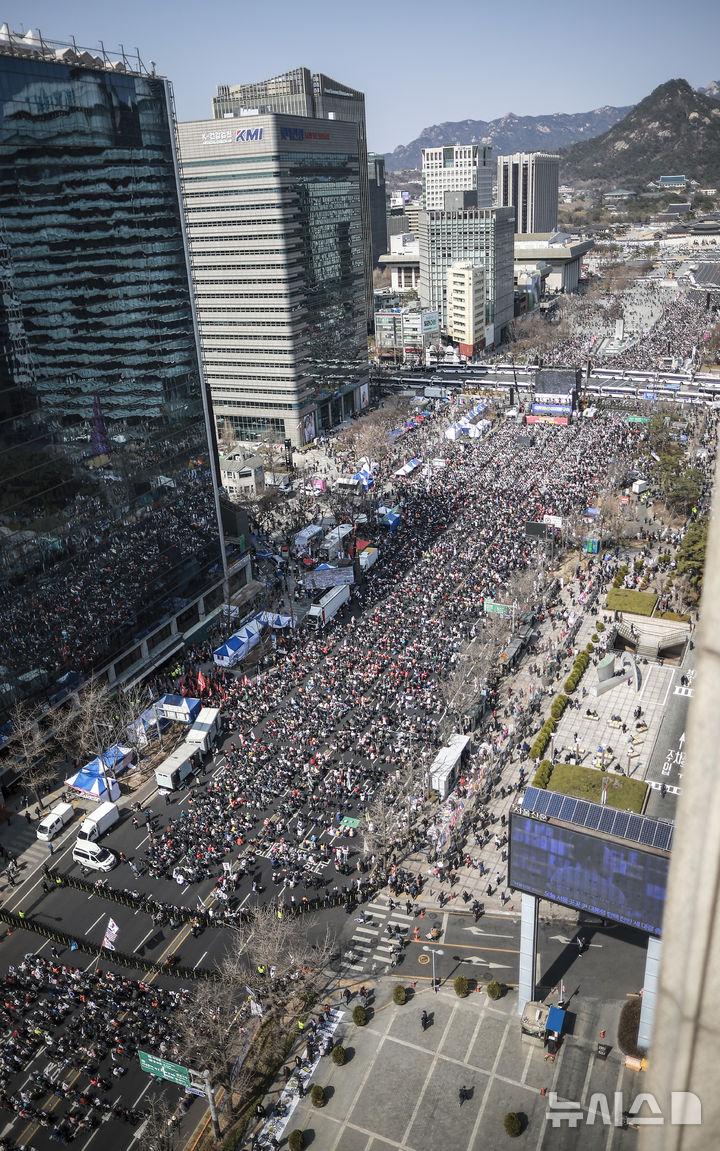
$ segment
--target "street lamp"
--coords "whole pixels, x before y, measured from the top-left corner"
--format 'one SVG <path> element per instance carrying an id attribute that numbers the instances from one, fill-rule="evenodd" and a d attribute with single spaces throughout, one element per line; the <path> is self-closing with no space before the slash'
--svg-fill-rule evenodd
<path id="1" fill-rule="evenodd" d="M 422 950 L 429 953 L 432 955 L 432 974 L 433 990 L 436 994 L 438 990 L 436 983 L 435 966 L 435 956 L 442 956 L 445 952 L 441 949 L 434 949 L 428 946 L 424 945 Z"/>

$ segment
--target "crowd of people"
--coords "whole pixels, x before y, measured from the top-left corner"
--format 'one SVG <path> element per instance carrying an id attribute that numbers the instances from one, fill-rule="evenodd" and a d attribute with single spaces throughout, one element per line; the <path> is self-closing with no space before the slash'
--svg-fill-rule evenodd
<path id="1" fill-rule="evenodd" d="M 507 421 L 485 439 L 466 445 L 432 442 L 433 426 L 418 432 L 427 451 L 443 451 L 448 461 L 442 477 L 408 484 L 403 491 L 403 519 L 398 530 L 381 541 L 381 559 L 362 595 L 364 612 L 336 618 L 321 635 L 296 631 L 277 639 L 276 663 L 255 678 L 209 675 L 202 693 L 205 702 L 222 706 L 233 741 L 221 774 L 193 790 L 188 807 L 153 833 L 147 852 L 152 874 L 183 886 L 212 878 L 223 892 L 232 883 L 222 862 L 232 862 L 234 874 L 251 874 L 256 852 L 271 860 L 278 898 L 288 903 L 314 885 L 316 875 L 359 865 L 361 852 L 347 858 L 343 819 L 361 817 L 368 853 L 392 851 L 394 835 L 373 816 L 377 786 L 412 761 L 427 766 L 445 737 L 443 718 L 448 715 L 447 681 L 465 644 L 482 639 L 484 599 L 512 603 L 517 593 L 530 600 L 539 589 L 537 546 L 526 537 L 525 521 L 540 521 L 545 513 L 568 518 L 586 507 L 605 483 L 610 467 L 627 466 L 637 451 L 637 430 L 619 416 L 565 427 L 534 425 L 533 434 Z"/>
<path id="2" fill-rule="evenodd" d="M 139 1048 L 159 1056 L 176 1057 L 189 1004 L 186 990 L 154 986 L 107 971 L 85 970 L 62 963 L 57 959 L 28 954 L 17 966 L 11 965 L 2 983 L 0 1058 L 0 1109 L 48 1129 L 51 1140 L 69 1144 L 80 1132 L 91 1130 L 106 1120 L 124 1121 L 135 1127 L 143 1115 L 125 1106 L 116 1092 Z M 13 1148 L 17 1145 L 7 1139 L 0 1147 Z"/>

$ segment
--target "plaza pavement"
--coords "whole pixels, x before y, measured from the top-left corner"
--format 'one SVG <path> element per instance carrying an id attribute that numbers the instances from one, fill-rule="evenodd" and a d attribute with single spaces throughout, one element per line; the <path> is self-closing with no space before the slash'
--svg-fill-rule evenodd
<path id="1" fill-rule="evenodd" d="M 360 1028 L 351 1023 L 354 999 L 345 1011 L 334 1039 L 347 1049 L 347 1064 L 338 1068 L 328 1056 L 321 1059 L 311 1080 L 325 1089 L 326 1105 L 316 1109 L 308 1097 L 297 1099 L 279 1142 L 282 1147 L 292 1129 L 304 1130 L 305 1146 L 317 1151 L 490 1151 L 509 1146 L 502 1119 L 509 1110 L 519 1113 L 526 1128 L 519 1146 L 560 1151 L 582 1145 L 584 1151 L 610 1151 L 631 1134 L 606 1126 L 599 1120 L 578 1130 L 564 1120 L 555 1128 L 548 1116 L 552 1093 L 586 1108 L 594 1092 L 605 1093 L 612 1115 L 615 1091 L 622 1092 L 626 1109 L 642 1086 L 641 1073 L 627 1069 L 615 1042 L 621 1002 L 605 1003 L 585 995 L 569 1003 L 566 1038 L 554 1062 L 546 1060 L 543 1048 L 522 1043 L 515 991 L 492 1003 L 484 992 L 471 992 L 465 1000 L 457 997 L 451 985 L 444 985 L 437 994 L 420 986 L 403 1007 L 392 1002 L 393 979 L 380 979 L 368 1025 Z M 283 1076 L 264 1100 L 269 1113 L 285 1084 Z M 607 1061 L 598 1058 L 598 1042 L 607 1042 L 611 1048 Z M 421 1028 L 420 1015 L 424 1008 L 432 1021 L 424 1033 Z M 457 1094 L 462 1085 L 470 1096 L 461 1108 Z"/>

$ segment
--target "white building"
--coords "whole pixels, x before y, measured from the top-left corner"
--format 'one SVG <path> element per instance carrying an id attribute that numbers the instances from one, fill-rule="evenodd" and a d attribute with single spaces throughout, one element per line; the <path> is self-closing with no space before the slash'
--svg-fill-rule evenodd
<path id="1" fill-rule="evenodd" d="M 533 153 L 520 153 L 497 157 L 497 202 L 499 206 L 512 206 L 516 213 L 516 233 L 548 233 L 557 229 L 559 189 L 559 156 L 537 152 Z"/>
<path id="2" fill-rule="evenodd" d="M 379 310 L 375 314 L 375 335 L 376 351 L 379 359 L 400 362 L 419 359 L 425 348 L 438 341 L 439 335 L 439 325 L 437 312 L 423 312 L 420 308 L 400 307 Z"/>
<path id="3" fill-rule="evenodd" d="M 394 291 L 401 293 L 412 291 L 419 291 L 419 276 L 420 268 L 419 241 L 413 233 L 401 233 L 390 237 L 390 252 L 382 255 L 378 262 L 380 267 L 389 268 L 391 272 L 391 286 Z"/>
<path id="4" fill-rule="evenodd" d="M 264 463 L 262 457 L 256 454 L 249 455 L 241 450 L 234 450 L 228 455 L 220 458 L 221 485 L 232 499 L 260 497 L 265 491 Z"/>
<path id="5" fill-rule="evenodd" d="M 442 210 L 444 206 L 444 193 L 450 191 L 477 191 L 476 207 L 483 208 L 492 206 L 492 146 L 488 144 L 471 144 L 422 149 L 422 208 L 427 211 Z"/>

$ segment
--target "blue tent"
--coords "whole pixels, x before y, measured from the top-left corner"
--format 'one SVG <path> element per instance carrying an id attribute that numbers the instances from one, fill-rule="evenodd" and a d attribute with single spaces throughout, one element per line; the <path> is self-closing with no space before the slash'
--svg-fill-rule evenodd
<path id="1" fill-rule="evenodd" d="M 131 749 L 123 745 L 116 744 L 102 753 L 103 754 L 84 766 L 83 771 L 98 774 L 107 772 L 112 775 L 117 775 L 124 771 L 130 765 L 132 758 L 132 753 Z"/>

